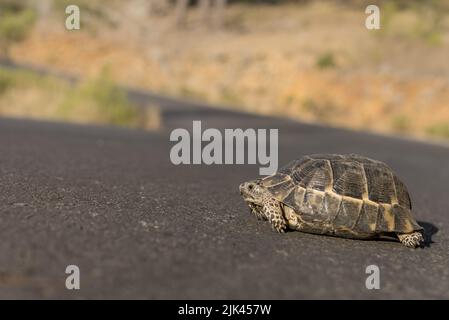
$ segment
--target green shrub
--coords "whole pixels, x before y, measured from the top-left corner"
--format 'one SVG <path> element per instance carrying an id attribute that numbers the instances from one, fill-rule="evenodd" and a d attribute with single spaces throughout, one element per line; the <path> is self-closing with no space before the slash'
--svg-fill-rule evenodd
<path id="1" fill-rule="evenodd" d="M 56 77 L 40 75 L 30 71 L 11 69 L 0 67 L 0 110 L 2 114 L 42 119 L 63 120 L 70 122 L 98 124 L 108 124 L 152 130 L 158 129 L 161 125 L 162 121 L 159 107 L 155 105 L 140 108 L 129 101 L 127 93 L 113 82 L 107 71 L 102 72 L 99 76 L 74 86 Z M 25 98 L 32 95 L 34 99 Z"/>
<path id="2" fill-rule="evenodd" d="M 301 111 L 302 111 L 312 116 L 316 120 L 325 123 L 331 122 L 335 117 L 338 112 L 338 107 L 329 99 L 324 100 L 326 101 L 317 102 L 310 98 L 306 98 L 302 103 L 301 107 Z"/>
<path id="3" fill-rule="evenodd" d="M 138 120 L 138 111 L 136 107 L 129 102 L 125 91 L 118 87 L 111 79 L 107 71 L 104 71 L 96 78 L 88 80 L 75 87 L 68 95 L 60 110 L 62 115 L 67 118 L 72 118 L 76 112 L 86 113 L 87 118 L 89 114 L 96 119 L 88 119 L 97 122 L 123 126 L 132 126 L 137 124 Z"/>
<path id="4" fill-rule="evenodd" d="M 14 80 L 8 73 L 4 73 L 3 70 L 0 74 L 0 95 L 1 95 L 7 91 L 8 89 L 14 85 Z"/>
<path id="5" fill-rule="evenodd" d="M 334 54 L 330 52 L 328 52 L 319 56 L 316 61 L 316 66 L 321 69 L 331 68 L 336 67 L 336 64 Z"/>
<path id="6" fill-rule="evenodd" d="M 411 125 L 410 120 L 407 116 L 403 115 L 396 115 L 392 120 L 392 127 L 395 132 L 400 133 L 405 133 L 409 131 Z"/>
<path id="7" fill-rule="evenodd" d="M 2 49 L 3 53 L 7 54 L 9 47 L 12 43 L 22 41 L 27 35 L 34 24 L 36 19 L 36 15 L 34 11 L 30 9 L 25 9 L 21 10 L 8 10 L 0 12 L 0 45 Z"/>
<path id="8" fill-rule="evenodd" d="M 432 136 L 445 138 L 449 138 L 449 123 L 440 123 L 433 125 L 426 128 L 426 133 Z"/>
<path id="9" fill-rule="evenodd" d="M 229 86 L 230 87 L 225 87 L 221 88 L 220 96 L 223 103 L 228 104 L 233 106 L 237 106 L 241 104 L 242 102 L 237 91 L 233 88 Z"/>

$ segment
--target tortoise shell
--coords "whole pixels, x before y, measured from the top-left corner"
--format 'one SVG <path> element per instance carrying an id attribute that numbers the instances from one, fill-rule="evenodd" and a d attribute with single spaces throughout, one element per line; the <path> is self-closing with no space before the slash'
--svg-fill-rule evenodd
<path id="1" fill-rule="evenodd" d="M 361 238 L 368 238 L 375 235 L 391 233 L 408 233 L 422 229 L 411 215 L 411 200 L 406 187 L 385 163 L 354 154 L 346 155 L 325 154 L 321 155 L 311 155 L 291 162 L 274 174 L 261 180 L 260 184 L 266 188 L 271 194 L 287 208 L 294 213 L 302 224 L 301 227 L 304 231 L 304 225 L 308 226 L 311 232 L 333 234 L 343 236 Z"/>

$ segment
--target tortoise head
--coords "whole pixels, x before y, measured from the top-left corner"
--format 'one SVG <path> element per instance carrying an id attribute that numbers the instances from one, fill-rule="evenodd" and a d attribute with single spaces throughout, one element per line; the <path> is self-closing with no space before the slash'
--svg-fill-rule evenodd
<path id="1" fill-rule="evenodd" d="M 255 206 L 262 206 L 263 202 L 267 195 L 268 191 L 261 184 L 261 179 L 256 179 L 258 180 L 253 180 L 240 184 L 239 189 L 242 196 L 245 202 L 247 202 L 250 207 Z"/>

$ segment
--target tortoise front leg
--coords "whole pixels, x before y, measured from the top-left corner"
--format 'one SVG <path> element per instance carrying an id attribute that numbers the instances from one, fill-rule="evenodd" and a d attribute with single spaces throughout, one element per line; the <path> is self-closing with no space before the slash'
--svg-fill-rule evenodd
<path id="1" fill-rule="evenodd" d="M 264 215 L 268 220 L 271 224 L 273 228 L 277 231 L 281 233 L 285 232 L 287 225 L 286 221 L 283 214 L 283 211 L 280 204 L 276 199 L 272 198 L 268 198 L 263 201 L 263 206 L 262 211 Z"/>
<path id="2" fill-rule="evenodd" d="M 266 220 L 263 213 L 261 212 L 260 207 L 258 207 L 255 205 L 250 203 L 249 205 L 251 213 L 255 215 L 258 220 Z"/>

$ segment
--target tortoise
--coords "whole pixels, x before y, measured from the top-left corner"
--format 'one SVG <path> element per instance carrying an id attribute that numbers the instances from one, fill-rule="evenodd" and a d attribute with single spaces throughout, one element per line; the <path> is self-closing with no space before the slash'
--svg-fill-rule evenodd
<path id="1" fill-rule="evenodd" d="M 421 227 L 412 216 L 412 207 L 410 197 L 406 187 L 391 169 L 385 163 L 354 154 L 345 155 L 331 154 L 317 154 L 307 156 L 289 163 L 273 175 L 243 183 L 239 187 L 242 197 L 249 206 L 252 213 L 259 219 L 268 220 L 274 229 L 282 233 L 289 229 L 310 233 L 336 236 L 355 239 L 373 239 L 385 236 L 395 237 L 405 246 L 414 248 L 421 245 L 424 241 Z"/>

